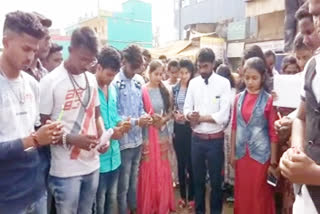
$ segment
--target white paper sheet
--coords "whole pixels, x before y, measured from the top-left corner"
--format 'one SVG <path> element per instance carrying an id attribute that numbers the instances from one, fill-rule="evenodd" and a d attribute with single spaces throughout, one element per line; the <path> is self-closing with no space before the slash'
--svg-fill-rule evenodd
<path id="1" fill-rule="evenodd" d="M 292 108 L 298 108 L 299 105 L 301 100 L 301 95 L 300 97 L 303 82 L 303 78 L 300 74 L 296 74 L 294 75 L 275 75 L 274 78 L 274 90 L 277 96 L 277 98 L 273 103 L 274 106 Z"/>

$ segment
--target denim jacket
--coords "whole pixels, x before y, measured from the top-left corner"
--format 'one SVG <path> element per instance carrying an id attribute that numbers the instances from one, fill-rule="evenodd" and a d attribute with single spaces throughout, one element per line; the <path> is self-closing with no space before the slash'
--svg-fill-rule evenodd
<path id="1" fill-rule="evenodd" d="M 242 115 L 241 111 L 243 102 L 247 92 L 245 91 L 240 93 L 239 99 L 237 105 L 237 120 L 236 143 L 236 158 L 240 159 L 245 156 L 246 152 L 246 146 L 248 146 L 249 152 L 250 157 L 262 164 L 266 163 L 270 158 L 271 154 L 271 150 L 270 139 L 268 131 L 268 121 L 264 115 L 266 105 L 270 95 L 265 91 L 261 90 L 256 102 L 253 112 L 250 119 L 248 123 L 246 123 Z"/>
<path id="2" fill-rule="evenodd" d="M 129 133 L 125 134 L 122 139 L 119 140 L 120 146 L 120 150 L 131 148 L 136 148 L 142 144 L 142 130 L 139 126 L 135 125 L 136 121 L 145 113 L 143 105 L 142 94 L 142 87 L 141 83 L 137 80 L 135 75 L 131 80 L 127 78 L 122 69 L 116 76 L 112 83 L 116 89 L 117 93 L 117 103 L 118 113 L 122 120 L 126 120 L 129 116 L 131 119 L 132 127 Z"/>

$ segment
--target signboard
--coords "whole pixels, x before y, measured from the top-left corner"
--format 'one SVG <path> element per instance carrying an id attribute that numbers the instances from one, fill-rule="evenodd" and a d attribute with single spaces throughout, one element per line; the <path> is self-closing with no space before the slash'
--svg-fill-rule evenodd
<path id="1" fill-rule="evenodd" d="M 228 24 L 228 28 L 227 37 L 228 41 L 233 40 L 242 40 L 246 38 L 246 21 L 245 19 L 240 21 L 234 22 L 232 22 Z"/>
<path id="2" fill-rule="evenodd" d="M 284 48 L 284 40 L 277 40 L 273 41 L 268 41 L 264 42 L 250 43 L 245 45 L 245 49 L 247 49 L 254 45 L 256 45 L 260 46 L 263 51 L 271 50 L 275 52 L 282 52 Z"/>
<path id="3" fill-rule="evenodd" d="M 226 48 L 226 44 L 224 40 L 225 39 L 212 37 L 207 37 L 205 36 L 200 38 L 200 48 L 211 48 L 215 54 L 217 60 L 218 59 L 224 59 L 224 55 Z"/>
<path id="4" fill-rule="evenodd" d="M 244 46 L 244 42 L 238 42 L 236 43 L 228 43 L 227 52 L 227 57 L 230 58 L 241 58 L 243 54 Z"/>

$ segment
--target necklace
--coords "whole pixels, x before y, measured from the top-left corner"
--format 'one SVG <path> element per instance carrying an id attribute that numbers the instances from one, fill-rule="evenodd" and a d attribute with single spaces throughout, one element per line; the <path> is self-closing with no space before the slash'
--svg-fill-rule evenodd
<path id="1" fill-rule="evenodd" d="M 21 73 L 20 73 L 19 77 L 20 76 L 22 80 L 22 92 L 20 88 L 18 89 L 20 89 L 18 95 L 15 91 L 12 85 L 11 84 L 9 79 L 1 69 L 0 71 L 1 75 L 6 79 L 6 82 L 9 87 L 9 88 L 14 95 L 17 100 L 21 106 L 22 105 L 25 103 L 25 90 L 26 92 L 25 82 L 23 77 Z"/>
<path id="2" fill-rule="evenodd" d="M 75 92 L 80 102 L 82 107 L 85 109 L 87 109 L 88 106 L 91 99 L 91 91 L 88 79 L 86 73 L 84 73 L 85 78 L 86 82 L 85 88 L 80 87 L 80 86 L 76 81 L 72 75 L 68 72 L 67 71 L 70 80 L 71 82 Z M 85 105 L 81 98 L 81 97 L 78 92 L 77 87 L 82 90 L 84 90 L 82 91 L 88 90 L 89 95 L 87 101 Z"/>

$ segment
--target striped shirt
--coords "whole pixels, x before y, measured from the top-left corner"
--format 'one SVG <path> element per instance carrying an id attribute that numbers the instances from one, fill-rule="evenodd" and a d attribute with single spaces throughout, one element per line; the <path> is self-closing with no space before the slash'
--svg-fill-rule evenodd
<path id="1" fill-rule="evenodd" d="M 176 99 L 176 104 L 178 109 L 177 110 L 182 113 L 183 113 L 183 110 L 186 96 L 187 90 L 186 88 L 180 88 L 179 92 Z"/>

